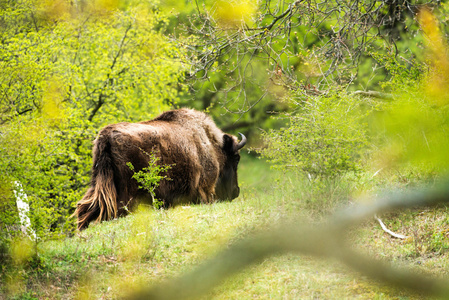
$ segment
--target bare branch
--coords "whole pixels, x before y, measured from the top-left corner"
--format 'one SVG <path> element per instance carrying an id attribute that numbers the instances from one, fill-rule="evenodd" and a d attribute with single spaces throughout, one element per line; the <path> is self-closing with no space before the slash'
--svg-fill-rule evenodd
<path id="1" fill-rule="evenodd" d="M 357 80 L 358 65 L 360 60 L 369 56 L 368 49 L 378 50 L 378 44 L 390 44 L 394 50 L 397 39 L 405 32 L 412 34 L 417 27 L 407 26 L 406 22 L 413 21 L 414 16 L 421 7 L 429 5 L 435 7 L 439 5 L 439 1 L 413 2 L 407 0 L 393 1 L 332 1 L 298 0 L 277 2 L 266 0 L 260 4 L 258 13 L 254 15 L 253 24 L 232 28 L 222 28 L 208 12 L 197 5 L 198 15 L 185 30 L 198 38 L 194 44 L 189 45 L 190 54 L 187 58 L 187 64 L 191 65 L 190 78 L 195 82 L 209 79 L 211 74 L 219 73 L 228 80 L 228 85 L 223 87 L 222 93 L 225 97 L 222 104 L 234 112 L 247 111 L 261 94 L 270 94 L 265 84 L 268 79 L 287 90 L 300 91 L 306 96 L 311 94 L 322 94 L 327 92 L 331 86 L 336 84 L 345 87 Z M 257 79 L 247 73 L 248 68 L 254 65 L 264 65 L 266 79 Z M 257 94 L 248 85 L 249 81 L 253 86 L 258 85 Z M 240 109 L 230 109 L 231 104 L 240 104 Z M 385 69 L 377 68 L 378 72 L 385 72 Z M 314 89 L 308 89 L 309 84 L 313 85 Z M 309 71 L 306 66 L 311 66 Z"/>

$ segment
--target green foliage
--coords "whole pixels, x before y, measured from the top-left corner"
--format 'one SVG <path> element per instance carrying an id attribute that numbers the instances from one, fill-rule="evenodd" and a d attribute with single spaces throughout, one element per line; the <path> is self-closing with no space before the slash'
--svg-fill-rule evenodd
<path id="1" fill-rule="evenodd" d="M 8 98 L 3 97 L 1 102 L 11 114 L 2 116 L 3 121 L 27 110 L 41 109 L 43 105 L 43 95 L 47 81 L 58 81 L 63 101 L 82 112 L 82 117 L 92 120 L 97 117 L 100 109 L 103 116 L 97 124 L 104 125 L 116 119 L 127 120 L 134 120 L 142 118 L 142 114 L 152 114 L 154 110 L 160 110 L 175 102 L 177 97 L 176 82 L 178 78 L 179 63 L 172 58 L 179 56 L 179 50 L 171 45 L 164 36 L 154 30 L 155 26 L 165 22 L 164 17 L 153 11 L 148 4 L 131 6 L 125 11 L 113 11 L 109 15 L 89 14 L 90 12 L 76 14 L 73 18 L 62 20 L 53 25 L 38 22 L 36 30 L 5 38 L 0 53 L 3 68 L 9 79 L 0 81 Z M 18 103 L 10 101 L 17 98 Z"/>
<path id="2" fill-rule="evenodd" d="M 419 19 L 424 32 L 423 36 L 427 46 L 424 61 L 409 61 L 407 66 L 402 64 L 394 57 L 382 56 L 376 53 L 373 57 L 381 61 L 392 76 L 391 80 L 383 84 L 383 88 L 389 90 L 393 95 L 391 101 L 379 103 L 377 116 L 372 123 L 372 134 L 379 150 L 374 153 L 379 168 L 391 168 L 405 170 L 412 168 L 418 173 L 417 177 L 431 177 L 437 174 L 445 174 L 449 168 L 449 162 L 447 151 L 449 144 L 449 139 L 447 133 L 449 129 L 448 124 L 449 117 L 448 105 L 449 59 L 447 55 L 448 46 L 440 31 L 438 22 L 430 12 L 423 10 L 420 14 Z"/>
<path id="3" fill-rule="evenodd" d="M 304 174 L 308 174 L 311 178 L 323 178 L 332 177 L 350 171 L 357 171 L 361 170 L 362 150 L 366 149 L 368 142 L 367 130 L 364 119 L 367 114 L 364 110 L 360 99 L 341 92 L 319 97 L 312 97 L 296 103 L 298 109 L 295 114 L 285 114 L 289 121 L 289 126 L 276 130 L 271 130 L 263 134 L 267 144 L 266 148 L 260 151 L 262 155 L 269 159 L 277 168 L 286 169 L 292 169 Z"/>
<path id="4" fill-rule="evenodd" d="M 0 175 L 0 243 L 0 273 L 2 273 L 7 264 L 9 258 L 8 249 L 9 243 L 14 236 L 18 233 L 18 223 L 19 225 L 18 213 L 15 200 L 12 193 L 12 184 L 4 175 Z"/>
<path id="5" fill-rule="evenodd" d="M 434 105 L 429 97 L 423 90 L 424 88 L 423 83 L 414 81 L 409 85 L 404 85 L 396 89 L 397 93 L 393 101 L 382 105 L 383 112 L 378 115 L 377 120 L 373 124 L 373 131 L 377 132 L 379 150 L 376 157 L 377 157 L 381 167 L 403 167 L 411 165 L 420 168 L 421 172 L 427 173 L 432 172 L 442 173 L 446 172 L 449 166 L 447 151 L 449 144 L 447 133 L 449 129 L 448 124 L 448 113 L 447 108 Z"/>
<path id="6" fill-rule="evenodd" d="M 165 175 L 161 175 L 172 167 L 169 165 L 162 165 L 158 164 L 160 158 L 153 153 L 150 154 L 141 149 L 142 152 L 149 157 L 148 167 L 143 168 L 136 172 L 134 167 L 131 162 L 128 162 L 127 165 L 134 173 L 132 177 L 139 183 L 139 187 L 145 189 L 150 195 L 152 200 L 152 204 L 156 209 L 163 208 L 164 202 L 155 198 L 155 189 L 158 187 L 161 180 L 170 180 L 170 178 Z"/>
<path id="7" fill-rule="evenodd" d="M 34 230 L 40 238 L 54 238 L 58 236 L 63 236 L 74 229 L 73 220 L 68 218 L 73 211 L 73 204 L 81 198 L 84 186 L 90 181 L 88 171 L 91 164 L 90 151 L 90 141 L 93 131 L 86 128 L 80 127 L 76 130 L 67 130 L 65 126 L 59 129 L 45 125 L 46 120 L 41 119 L 37 116 L 34 121 L 24 122 L 11 122 L 3 126 L 2 145 L 2 155 L 0 159 L 2 170 L 7 178 L 4 180 L 19 181 L 22 185 L 29 202 L 30 210 L 29 214 Z M 14 205 L 16 200 L 10 196 L 10 200 Z"/>
<path id="8" fill-rule="evenodd" d="M 389 87 L 394 88 L 395 86 L 406 85 L 411 81 L 417 81 L 421 80 L 425 72 L 425 65 L 421 62 L 417 60 L 413 59 L 410 60 L 405 63 L 400 61 L 390 53 L 392 53 L 391 50 L 387 50 L 390 54 L 386 54 L 378 52 L 369 52 L 369 54 L 378 64 L 383 66 L 390 77 L 391 81 L 384 81 L 380 83 L 384 89 Z"/>

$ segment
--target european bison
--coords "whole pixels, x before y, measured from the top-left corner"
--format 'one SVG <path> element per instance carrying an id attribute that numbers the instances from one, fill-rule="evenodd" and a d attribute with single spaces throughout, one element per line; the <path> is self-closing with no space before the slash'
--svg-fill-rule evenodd
<path id="1" fill-rule="evenodd" d="M 127 209 L 137 205 L 138 199 L 151 199 L 146 192 L 138 187 L 138 183 L 132 178 L 133 172 L 126 163 L 131 162 L 136 172 L 149 165 L 149 152 L 157 156 L 161 165 L 171 165 L 165 174 L 170 180 L 162 180 L 155 191 L 156 198 L 162 200 L 166 208 L 181 203 L 209 203 L 215 200 L 231 200 L 239 196 L 237 176 L 237 168 L 240 158 L 239 151 L 247 142 L 243 134 L 241 142 L 234 136 L 222 132 L 206 114 L 192 109 L 180 109 L 165 112 L 153 120 L 136 123 L 121 123 L 109 125 L 102 129 L 94 142 L 92 176 L 90 186 L 82 200 L 78 202 L 74 215 L 78 216 L 78 229 L 83 230 L 93 220 L 98 221 L 109 220 L 125 214 Z"/>

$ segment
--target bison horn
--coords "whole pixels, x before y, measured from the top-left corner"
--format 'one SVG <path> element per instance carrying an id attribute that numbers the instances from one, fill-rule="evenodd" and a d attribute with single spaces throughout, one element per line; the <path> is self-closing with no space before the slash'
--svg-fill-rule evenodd
<path id="1" fill-rule="evenodd" d="M 241 140 L 236 146 L 236 150 L 239 150 L 245 146 L 247 142 L 247 138 L 243 134 L 239 132 L 239 133 L 241 136 Z"/>

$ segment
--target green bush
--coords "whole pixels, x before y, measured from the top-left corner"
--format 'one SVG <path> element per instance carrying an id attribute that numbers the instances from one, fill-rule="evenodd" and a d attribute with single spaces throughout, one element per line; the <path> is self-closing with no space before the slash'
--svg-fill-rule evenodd
<path id="1" fill-rule="evenodd" d="M 155 189 L 158 187 L 161 180 L 171 180 L 165 175 L 160 175 L 172 167 L 169 165 L 159 165 L 158 163 L 160 159 L 153 153 L 148 153 L 141 149 L 142 152 L 149 157 L 148 167 L 143 168 L 142 170 L 136 171 L 134 167 L 131 162 L 128 162 L 127 165 L 134 173 L 132 177 L 138 182 L 140 188 L 147 190 L 151 197 L 153 207 L 157 209 L 163 207 L 164 202 L 160 200 L 155 198 Z"/>
<path id="2" fill-rule="evenodd" d="M 351 96 L 342 92 L 317 97 L 310 97 L 296 103 L 297 109 L 295 113 L 282 115 L 289 120 L 289 126 L 277 130 L 271 130 L 263 134 L 267 147 L 260 151 L 275 167 L 283 169 L 292 169 L 306 175 L 310 178 L 326 178 L 333 177 L 349 171 L 360 171 L 362 161 L 362 150 L 366 149 L 368 142 L 367 127 L 364 121 L 368 111 L 358 97 Z"/>

